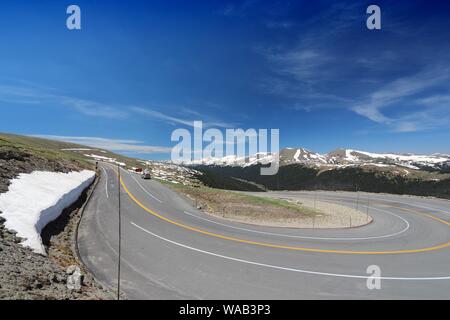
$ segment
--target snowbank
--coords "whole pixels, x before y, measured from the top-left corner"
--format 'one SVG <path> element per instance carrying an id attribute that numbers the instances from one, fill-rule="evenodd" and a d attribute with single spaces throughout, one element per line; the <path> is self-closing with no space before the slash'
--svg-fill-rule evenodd
<path id="1" fill-rule="evenodd" d="M 0 215 L 6 219 L 5 225 L 8 229 L 16 231 L 18 236 L 26 239 L 22 244 L 31 248 L 38 253 L 45 254 L 45 251 L 40 234 L 43 228 L 50 222 L 56 219 L 62 212 L 66 208 L 75 202 L 79 197 L 84 189 L 90 185 L 95 177 L 95 171 L 84 170 L 80 172 L 60 173 L 41 171 L 36 171 L 29 174 L 20 174 L 18 178 L 12 180 L 7 193 L 0 194 Z"/>

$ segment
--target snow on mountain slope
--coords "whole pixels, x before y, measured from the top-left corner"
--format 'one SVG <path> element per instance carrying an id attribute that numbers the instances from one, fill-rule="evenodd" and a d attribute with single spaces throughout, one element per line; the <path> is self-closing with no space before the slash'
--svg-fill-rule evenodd
<path id="1" fill-rule="evenodd" d="M 326 157 L 318 153 L 313 152 L 303 148 L 293 149 L 295 148 L 286 148 L 280 151 L 280 161 L 281 165 L 294 164 L 292 163 L 314 164 L 318 165 L 327 163 Z"/>
<path id="2" fill-rule="evenodd" d="M 145 168 L 149 168 L 151 172 L 151 176 L 155 178 L 167 181 L 174 183 L 180 183 L 184 185 L 197 185 L 198 181 L 197 176 L 203 175 L 202 173 L 193 169 L 188 168 L 165 161 L 158 162 L 156 161 L 139 161 L 143 166 Z"/>
<path id="3" fill-rule="evenodd" d="M 284 148 L 279 153 L 280 165 L 301 164 L 318 167 L 342 167 L 371 165 L 379 167 L 398 166 L 413 169 L 430 168 L 438 169 L 450 166 L 450 156 L 441 154 L 423 155 L 385 153 L 375 153 L 350 149 L 338 149 L 326 154 L 321 154 L 302 148 Z M 266 153 L 259 153 L 252 156 L 242 157 L 239 158 L 233 155 L 220 158 L 210 158 L 182 163 L 186 165 L 227 166 L 236 166 L 247 167 L 258 163 L 263 164 L 271 163 L 275 158 L 276 154 Z"/>
<path id="4" fill-rule="evenodd" d="M 181 163 L 187 165 L 203 165 L 232 166 L 240 166 L 244 167 L 254 165 L 259 163 L 262 164 L 266 164 L 270 163 L 275 160 L 275 155 L 268 153 L 257 153 L 251 156 L 243 157 L 237 157 L 236 155 L 232 155 L 219 158 L 212 157 Z"/>
<path id="5" fill-rule="evenodd" d="M 396 161 L 405 162 L 412 162 L 425 163 L 434 164 L 442 162 L 450 161 L 450 156 L 436 155 L 414 155 L 410 154 L 406 155 L 398 154 L 380 154 L 361 151 L 353 150 L 346 150 L 351 153 L 362 154 L 375 159 L 391 159 Z"/>

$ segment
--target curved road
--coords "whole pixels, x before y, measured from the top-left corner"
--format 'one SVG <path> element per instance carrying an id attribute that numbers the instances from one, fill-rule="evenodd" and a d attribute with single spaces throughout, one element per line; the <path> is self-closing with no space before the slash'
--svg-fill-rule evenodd
<path id="1" fill-rule="evenodd" d="M 132 299 L 422 299 L 450 299 L 450 202 L 445 200 L 380 194 L 370 194 L 369 213 L 375 221 L 364 227 L 331 230 L 319 229 L 297 229 L 266 227 L 231 222 L 207 215 L 197 210 L 187 201 L 165 186 L 153 180 L 144 180 L 121 169 L 122 249 L 121 289 Z M 115 167 L 101 163 L 101 177 L 84 214 L 80 227 L 78 247 L 83 261 L 99 280 L 112 287 L 117 286 L 118 211 L 118 181 Z M 352 207 L 356 206 L 356 194 L 348 192 L 315 192 L 317 200 L 333 202 Z M 369 290 L 367 286 L 368 267 L 373 265 L 380 267 L 380 289 Z M 271 192 L 257 195 L 293 199 L 314 196 L 314 192 Z M 368 194 L 360 194 L 359 207 L 365 212 Z"/>

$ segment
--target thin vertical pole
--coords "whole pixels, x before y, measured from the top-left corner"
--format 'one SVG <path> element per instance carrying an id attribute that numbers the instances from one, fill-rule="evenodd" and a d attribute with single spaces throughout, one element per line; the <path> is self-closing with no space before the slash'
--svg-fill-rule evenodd
<path id="1" fill-rule="evenodd" d="M 118 274 L 117 293 L 117 300 L 120 300 L 120 293 L 121 273 L 121 182 L 120 167 L 119 165 L 117 166 L 118 172 L 118 222 L 118 236 L 119 240 L 118 247 Z"/>
<path id="2" fill-rule="evenodd" d="M 368 222 L 369 218 L 369 214 L 370 198 L 370 194 L 368 194 L 367 204 L 366 219 Z"/>
<path id="3" fill-rule="evenodd" d="M 314 208 L 316 211 L 316 207 L 317 195 L 315 190 L 314 195 Z"/>
<path id="4" fill-rule="evenodd" d="M 356 204 L 356 210 L 360 209 L 359 208 L 359 198 L 358 185 L 356 185 L 356 197 L 357 195 Z"/>

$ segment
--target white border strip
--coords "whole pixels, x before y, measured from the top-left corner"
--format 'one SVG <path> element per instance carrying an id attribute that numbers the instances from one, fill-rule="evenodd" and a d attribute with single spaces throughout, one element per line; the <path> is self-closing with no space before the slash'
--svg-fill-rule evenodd
<path id="1" fill-rule="evenodd" d="M 129 173 L 127 172 L 134 181 L 135 179 L 135 181 L 140 187 L 143 191 L 154 199 L 158 201 L 159 203 L 163 203 L 163 201 L 159 199 L 149 192 L 140 184 L 136 178 Z"/>
<path id="2" fill-rule="evenodd" d="M 102 165 L 101 167 L 103 171 L 104 171 L 106 180 L 105 182 L 105 186 L 106 194 L 107 198 L 109 198 L 108 189 L 108 175 L 106 170 Z"/>

